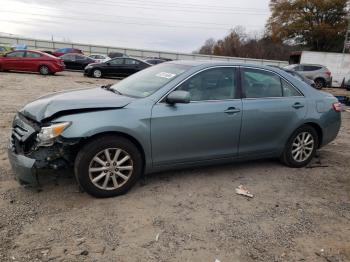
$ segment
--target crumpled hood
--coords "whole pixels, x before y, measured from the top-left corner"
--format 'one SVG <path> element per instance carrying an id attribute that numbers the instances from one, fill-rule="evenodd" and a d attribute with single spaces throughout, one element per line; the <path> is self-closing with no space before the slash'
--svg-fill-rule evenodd
<path id="1" fill-rule="evenodd" d="M 75 111 L 84 110 L 95 110 L 120 108 L 124 107 L 135 99 L 130 97 L 119 95 L 101 88 L 95 88 L 91 89 L 82 89 L 55 93 L 44 96 L 28 104 L 20 110 L 20 113 L 38 122 L 51 117 L 57 114 L 77 110 Z"/>

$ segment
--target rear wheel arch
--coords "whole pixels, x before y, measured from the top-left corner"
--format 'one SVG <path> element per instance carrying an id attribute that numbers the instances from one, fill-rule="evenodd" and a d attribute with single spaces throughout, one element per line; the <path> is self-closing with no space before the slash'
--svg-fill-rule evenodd
<path id="1" fill-rule="evenodd" d="M 318 136 L 318 147 L 319 149 L 322 144 L 323 138 L 323 131 L 319 124 L 318 124 L 314 122 L 308 122 L 302 125 L 303 126 L 307 125 L 310 126 L 314 128 Z"/>

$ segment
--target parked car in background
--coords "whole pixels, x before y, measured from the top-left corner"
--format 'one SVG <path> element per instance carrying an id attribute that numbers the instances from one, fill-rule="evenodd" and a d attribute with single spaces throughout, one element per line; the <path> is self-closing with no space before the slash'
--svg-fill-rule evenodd
<path id="1" fill-rule="evenodd" d="M 15 51 L 16 50 L 27 50 L 28 48 L 29 47 L 25 44 L 13 44 L 11 48 L 11 49 Z"/>
<path id="2" fill-rule="evenodd" d="M 91 64 L 86 67 L 84 71 L 84 75 L 92 77 L 99 78 L 105 76 L 126 77 L 146 68 L 152 65 L 139 59 L 131 58 L 115 58 L 103 63 L 97 63 Z"/>
<path id="3" fill-rule="evenodd" d="M 350 76 L 346 81 L 345 79 L 345 84 L 344 82 L 346 90 L 350 91 Z"/>
<path id="4" fill-rule="evenodd" d="M 106 55 L 100 54 L 90 54 L 92 55 L 87 56 L 95 60 L 96 63 L 102 63 L 107 61 L 111 59 L 111 58 Z"/>
<path id="5" fill-rule="evenodd" d="M 315 82 L 312 80 L 302 75 L 295 71 L 283 68 L 279 68 L 282 70 L 290 74 L 300 80 L 313 87 L 314 88 L 316 88 Z"/>
<path id="6" fill-rule="evenodd" d="M 148 59 L 142 60 L 150 64 L 154 65 L 159 64 L 167 61 L 162 59 L 156 58 L 150 58 L 152 59 Z"/>
<path id="7" fill-rule="evenodd" d="M 62 55 L 60 58 L 63 60 L 66 67 L 66 69 L 79 70 L 84 70 L 84 69 L 88 64 L 95 63 L 95 60 L 91 58 L 80 54 L 70 53 L 68 54 Z"/>
<path id="8" fill-rule="evenodd" d="M 7 53 L 13 50 L 9 47 L 7 46 L 0 46 L 0 56 L 2 56 Z"/>
<path id="9" fill-rule="evenodd" d="M 0 71 L 10 71 L 12 70 L 17 71 L 21 71 L 38 72 L 43 75 L 54 74 L 57 72 L 63 71 L 65 67 L 63 61 L 56 57 L 39 51 L 25 50 L 20 50 L 18 51 L 13 51 L 6 54 L 0 58 Z"/>
<path id="10" fill-rule="evenodd" d="M 113 58 L 122 57 L 126 58 L 124 57 L 129 57 L 129 56 L 123 53 L 117 52 L 110 52 L 109 54 L 108 52 L 108 57 Z"/>
<path id="11" fill-rule="evenodd" d="M 321 65 L 313 64 L 295 64 L 287 66 L 286 65 L 285 69 L 296 71 L 302 75 L 314 81 L 315 82 L 315 86 L 317 89 L 321 89 L 324 87 L 331 86 L 332 82 L 332 79 L 330 70 L 326 67 Z"/>
<path id="12" fill-rule="evenodd" d="M 172 59 L 161 57 L 150 57 L 152 56 L 144 58 L 144 60 L 151 59 L 160 59 L 166 61 L 174 61 Z"/>
<path id="13" fill-rule="evenodd" d="M 62 48 L 55 50 L 52 54 L 58 57 L 59 57 L 65 54 L 70 53 L 82 54 L 83 56 L 83 54 L 82 50 L 74 48 Z"/>
<path id="14" fill-rule="evenodd" d="M 20 183 L 37 185 L 39 179 L 48 174 L 42 171 L 49 169 L 61 169 L 74 167 L 75 176 L 84 191 L 96 197 L 110 197 L 126 193 L 143 174 L 181 168 L 265 158 L 278 158 L 287 166 L 297 168 L 305 167 L 316 154 L 316 150 L 334 140 L 339 132 L 341 121 L 341 105 L 333 95 L 322 92 L 302 83 L 290 74 L 270 67 L 222 62 L 178 61 L 165 63 L 145 69 L 113 85 L 61 92 L 40 98 L 22 108 L 14 118 L 8 156 L 15 175 Z"/>

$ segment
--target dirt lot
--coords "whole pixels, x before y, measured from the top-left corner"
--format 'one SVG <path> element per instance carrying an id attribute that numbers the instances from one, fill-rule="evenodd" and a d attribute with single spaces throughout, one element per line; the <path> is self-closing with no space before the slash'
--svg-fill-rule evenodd
<path id="1" fill-rule="evenodd" d="M 6 153 L 6 146 L 10 131 L 10 124 L 17 110 L 26 103 L 45 93 L 66 89 L 100 85 L 117 81 L 112 79 L 98 80 L 83 77 L 80 73 L 64 72 L 54 76 L 44 77 L 34 74 L 0 73 L 0 261 L 208 261 L 213 262 L 217 259 L 222 262 L 237 261 L 350 261 L 350 110 L 343 113 L 343 125 L 338 139 L 320 151 L 320 156 L 308 168 L 290 169 L 273 160 L 260 161 L 156 174 L 149 176 L 144 183 L 137 184 L 127 195 L 110 199 L 95 199 L 79 191 L 73 178 L 64 178 L 56 185 L 50 182 L 42 192 L 21 187 L 13 180 Z M 242 183 L 255 195 L 252 200 L 235 194 L 235 188 Z"/>

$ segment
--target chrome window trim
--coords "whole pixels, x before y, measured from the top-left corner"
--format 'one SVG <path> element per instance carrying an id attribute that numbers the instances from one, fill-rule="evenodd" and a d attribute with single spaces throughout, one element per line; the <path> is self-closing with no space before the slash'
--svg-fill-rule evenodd
<path id="1" fill-rule="evenodd" d="M 166 96 L 172 92 L 181 85 L 189 79 L 202 72 L 205 71 L 212 69 L 219 68 L 234 68 L 238 69 L 241 67 L 237 65 L 231 65 L 233 66 L 228 65 L 228 66 L 223 65 L 221 66 L 213 66 L 206 68 L 200 70 L 192 74 L 183 80 L 174 87 L 159 99 L 156 103 L 157 104 L 163 103 L 162 101 Z M 241 100 L 241 98 L 229 98 L 231 99 L 211 100 L 206 100 L 190 101 L 190 103 L 207 102 L 214 102 L 232 100 Z"/>
<path id="2" fill-rule="evenodd" d="M 241 69 L 246 69 L 244 68 L 250 69 L 254 69 L 268 72 L 274 74 L 278 76 L 285 81 L 291 85 L 300 95 L 300 96 L 278 97 L 269 97 L 272 98 L 282 98 L 299 97 L 305 97 L 305 95 L 293 84 L 288 80 L 286 79 L 280 74 L 271 70 L 263 68 L 259 68 L 251 66 L 241 66 Z M 261 97 L 263 98 L 252 98 L 255 99 L 263 99 L 266 97 Z M 244 88 L 242 84 L 241 83 L 242 91 Z M 248 98 L 244 98 L 242 99 L 246 99 Z"/>

